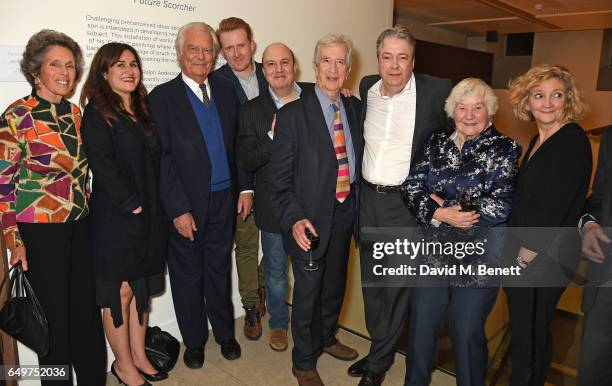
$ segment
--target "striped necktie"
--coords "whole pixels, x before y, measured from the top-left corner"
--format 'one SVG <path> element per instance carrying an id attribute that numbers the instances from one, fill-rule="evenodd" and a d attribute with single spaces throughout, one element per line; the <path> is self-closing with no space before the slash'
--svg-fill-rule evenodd
<path id="1" fill-rule="evenodd" d="M 334 119 L 334 146 L 338 164 L 336 191 L 336 198 L 338 202 L 343 203 L 350 193 L 350 176 L 349 163 L 346 148 L 344 131 L 339 108 L 339 102 L 337 102 L 332 104 L 335 114 Z"/>
<path id="2" fill-rule="evenodd" d="M 199 88 L 202 90 L 203 98 L 203 102 L 206 107 L 209 107 L 210 103 L 210 100 L 207 92 L 207 88 L 205 83 L 201 83 L 203 84 L 199 84 Z"/>

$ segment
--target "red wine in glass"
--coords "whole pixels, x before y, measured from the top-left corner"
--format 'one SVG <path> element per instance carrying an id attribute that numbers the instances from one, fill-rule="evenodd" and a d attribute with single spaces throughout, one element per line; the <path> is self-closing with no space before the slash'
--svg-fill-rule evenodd
<path id="1" fill-rule="evenodd" d="M 313 260 L 312 255 L 314 250 L 318 248 L 320 241 L 320 237 L 316 236 L 307 228 L 305 230 L 305 234 L 308 239 L 311 243 L 311 246 L 308 252 L 309 256 L 309 260 L 304 265 L 305 270 L 310 272 L 318 270 L 319 266 L 317 262 Z"/>

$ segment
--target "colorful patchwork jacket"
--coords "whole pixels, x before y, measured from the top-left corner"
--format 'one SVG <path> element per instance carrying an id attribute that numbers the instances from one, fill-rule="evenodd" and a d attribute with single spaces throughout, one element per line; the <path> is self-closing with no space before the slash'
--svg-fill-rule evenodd
<path id="1" fill-rule="evenodd" d="M 33 90 L 32 94 L 11 104 L 0 118 L 0 219 L 8 248 L 11 249 L 22 244 L 17 222 L 38 223 L 59 223 L 77 220 L 88 215 L 87 196 L 88 166 L 80 132 L 81 114 L 78 107 L 64 99 L 57 105 L 38 97 Z"/>

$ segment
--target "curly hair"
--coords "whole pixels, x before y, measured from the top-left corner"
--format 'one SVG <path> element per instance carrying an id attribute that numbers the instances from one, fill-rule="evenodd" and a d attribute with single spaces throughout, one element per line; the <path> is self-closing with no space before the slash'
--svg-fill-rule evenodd
<path id="1" fill-rule="evenodd" d="M 93 104 L 110 126 L 112 121 L 117 119 L 117 115 L 121 113 L 133 118 L 143 125 L 144 131 L 147 135 L 151 133 L 151 125 L 149 117 L 149 112 L 147 104 L 147 92 L 142 80 L 142 62 L 136 50 L 131 45 L 115 42 L 111 42 L 104 45 L 98 49 L 92 61 L 88 75 L 80 94 L 80 103 L 83 107 L 87 101 Z M 141 74 L 140 80 L 136 88 L 131 94 L 131 106 L 133 114 L 129 113 L 123 106 L 121 97 L 113 91 L 104 76 L 114 64 L 118 62 L 122 54 L 126 49 L 134 54 Z"/>
<path id="2" fill-rule="evenodd" d="M 528 121 L 533 120 L 533 115 L 528 111 L 529 96 L 532 89 L 541 82 L 552 78 L 556 78 L 562 81 L 565 87 L 566 97 L 566 101 L 562 117 L 563 121 L 576 121 L 581 118 L 586 108 L 582 91 L 578 86 L 574 75 L 565 67 L 558 65 L 539 64 L 533 67 L 525 73 L 510 81 L 508 86 L 509 90 L 509 101 L 517 118 L 524 121 Z"/>
<path id="3" fill-rule="evenodd" d="M 27 44 L 20 63 L 20 68 L 22 73 L 33 88 L 35 84 L 35 78 L 40 72 L 44 58 L 49 47 L 56 45 L 64 47 L 71 51 L 75 58 L 75 65 L 76 75 L 75 84 L 79 81 L 82 74 L 83 74 L 84 62 L 82 51 L 77 42 L 65 34 L 54 30 L 44 29 L 31 36 Z"/>

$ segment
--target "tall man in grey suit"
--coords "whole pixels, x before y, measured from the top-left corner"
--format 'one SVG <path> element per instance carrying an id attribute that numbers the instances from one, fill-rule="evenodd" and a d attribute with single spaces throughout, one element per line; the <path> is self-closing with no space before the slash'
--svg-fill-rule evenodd
<path id="1" fill-rule="evenodd" d="M 583 332 L 577 381 L 578 386 L 587 386 L 608 385 L 612 384 L 612 259 L 611 251 L 612 201 L 612 131 L 608 130 L 603 134 L 599 149 L 598 164 L 591 195 L 585 206 L 585 213 L 580 220 L 580 228 L 583 234 L 582 253 L 590 260 L 587 276 L 589 284 L 584 291 L 582 302 L 582 309 L 585 314 L 583 325 Z"/>
<path id="2" fill-rule="evenodd" d="M 355 216 L 362 137 L 359 131 L 360 107 L 357 98 L 342 98 L 339 91 L 350 70 L 352 49 L 352 42 L 344 35 L 330 34 L 317 41 L 313 60 L 316 79 L 315 88 L 303 89 L 300 99 L 285 105 L 277 114 L 271 161 L 271 188 L 272 204 L 279 221 L 285 249 L 292 257 L 292 269 L 295 280 L 291 324 L 294 346 L 292 355 L 293 371 L 300 385 L 323 385 L 315 367 L 322 351 L 342 360 L 351 360 L 357 357 L 356 351 L 340 343 L 335 337 L 338 327 L 338 318 L 345 291 L 348 257 Z M 320 238 L 319 247 L 311 251 L 312 263 L 309 258 L 309 251 L 312 245 L 308 232 Z"/>
<path id="3" fill-rule="evenodd" d="M 400 186 L 407 176 L 414 156 L 420 151 L 432 133 L 445 127 L 446 119 L 443 107 L 452 85 L 450 81 L 425 75 L 413 74 L 416 41 L 411 33 L 402 25 L 381 32 L 377 40 L 377 51 L 379 74 L 363 77 L 360 86 L 364 147 L 360 201 L 359 225 L 362 230 L 366 227 L 405 227 L 416 226 L 416 220 L 402 202 L 400 195 Z M 372 342 L 368 356 L 349 367 L 349 375 L 362 376 L 359 385 L 380 385 L 385 373 L 392 364 L 395 344 L 405 323 L 410 297 L 410 289 L 405 287 L 383 286 L 365 282 L 369 276 L 366 271 L 371 270 L 372 257 L 363 253 L 361 260 L 366 326 Z"/>

